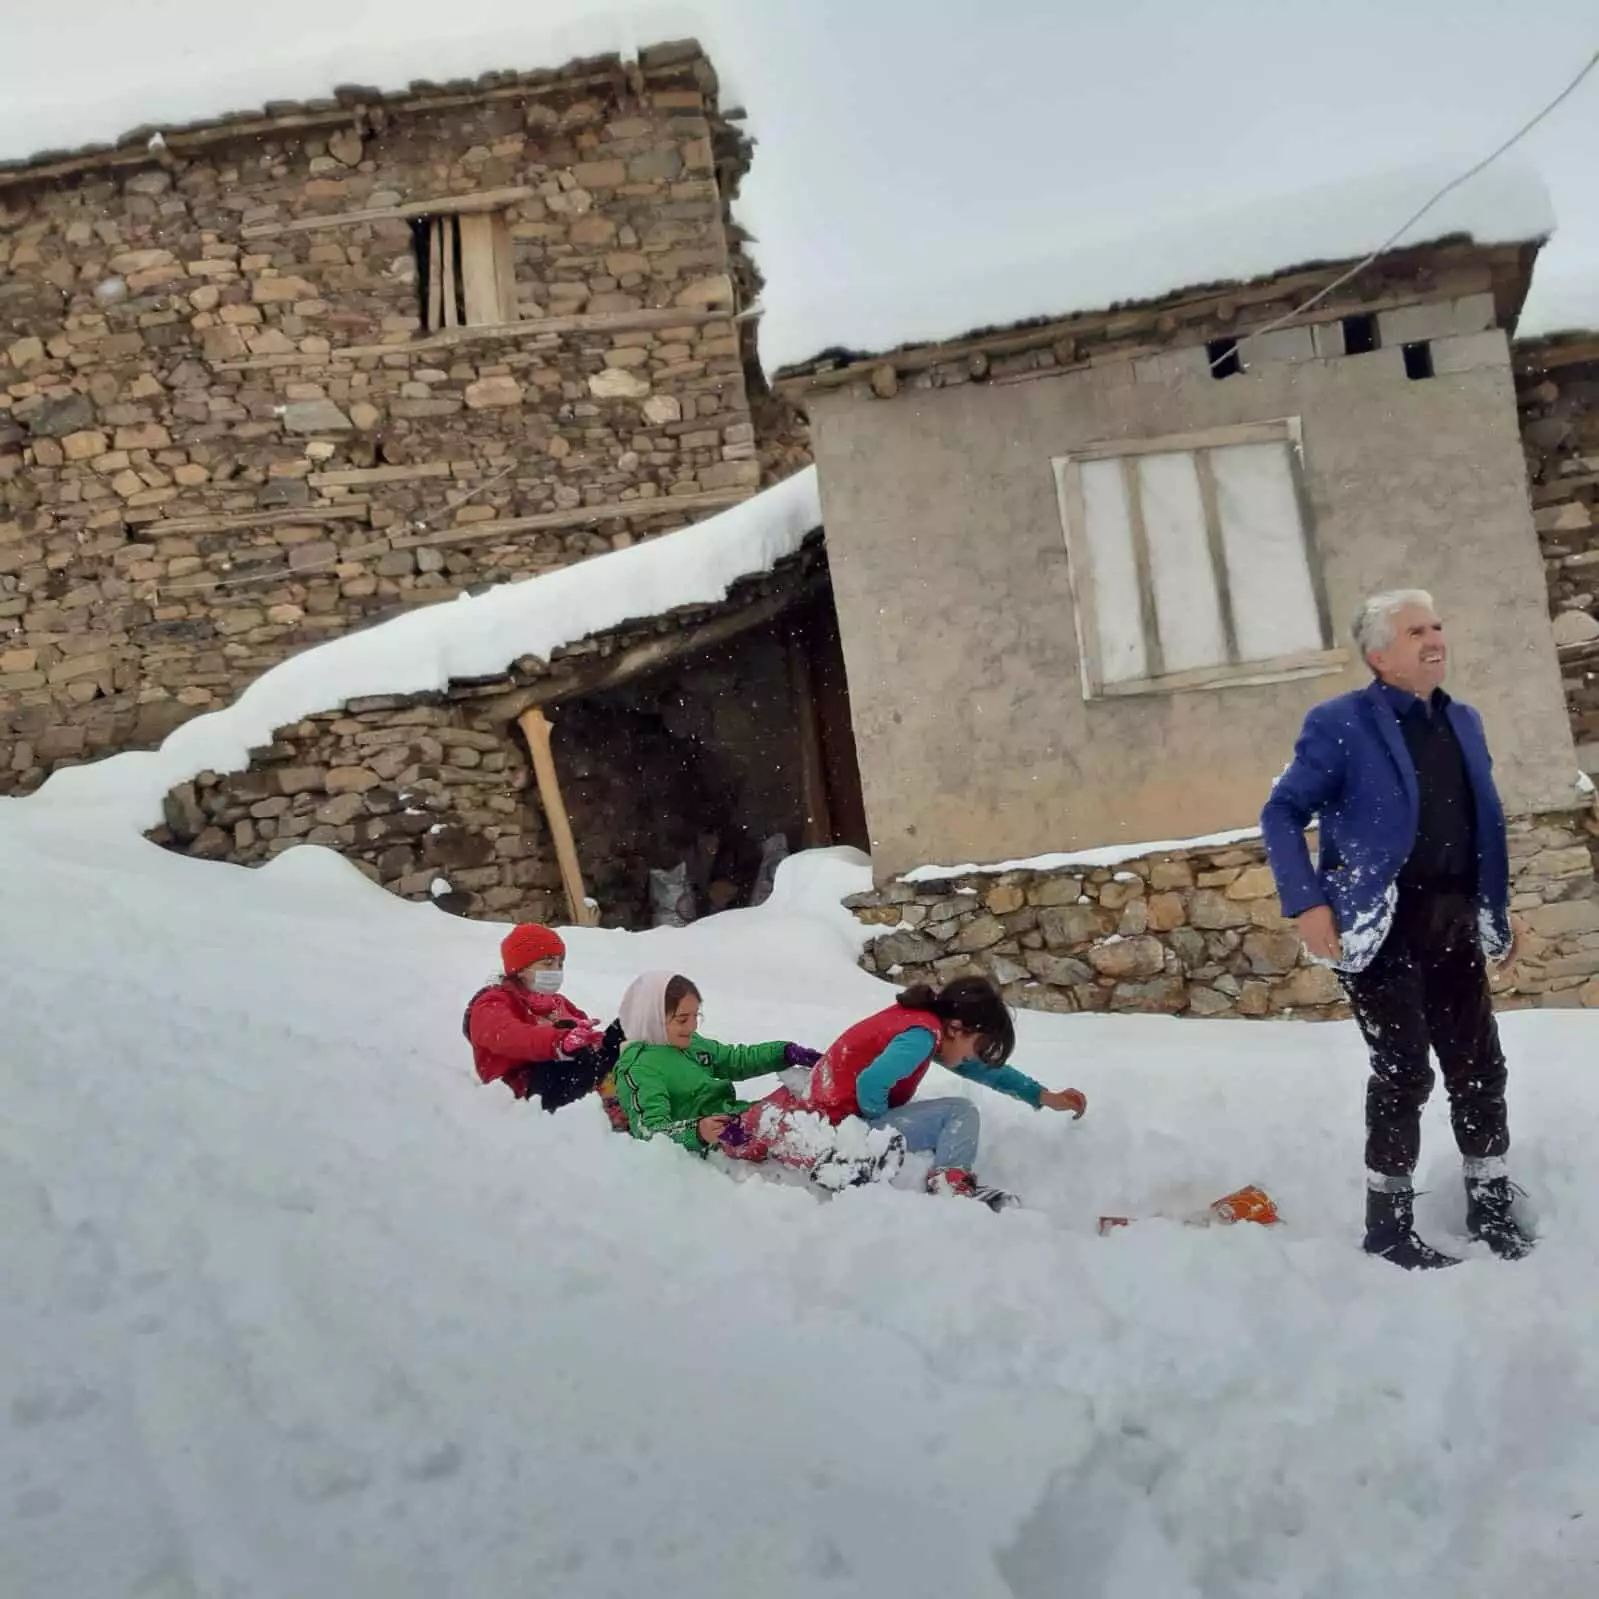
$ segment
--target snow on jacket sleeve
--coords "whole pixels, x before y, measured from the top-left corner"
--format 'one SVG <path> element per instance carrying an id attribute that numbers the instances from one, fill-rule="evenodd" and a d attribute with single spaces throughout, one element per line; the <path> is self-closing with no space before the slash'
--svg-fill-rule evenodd
<path id="1" fill-rule="evenodd" d="M 864 1119 L 875 1119 L 888 1111 L 890 1094 L 897 1083 L 911 1075 L 928 1061 L 937 1045 L 937 1037 L 927 1028 L 912 1027 L 896 1035 L 876 1058 L 860 1074 L 855 1085 L 857 1104 Z"/>
<path id="2" fill-rule="evenodd" d="M 665 1136 L 693 1153 L 702 1154 L 707 1147 L 698 1134 L 698 1118 L 674 1119 L 669 1089 L 658 1071 L 651 1067 L 646 1052 L 617 1068 L 615 1089 L 633 1137 L 646 1140 L 656 1136 Z"/>
<path id="3" fill-rule="evenodd" d="M 723 1044 L 695 1034 L 688 1050 L 715 1077 L 723 1081 L 734 1082 L 777 1071 L 785 1065 L 786 1043 L 779 1041 L 744 1046 Z"/>
<path id="4" fill-rule="evenodd" d="M 1261 814 L 1262 833 L 1284 916 L 1293 917 L 1326 902 L 1303 834 L 1317 814 L 1340 793 L 1344 779 L 1344 746 L 1336 728 L 1330 724 L 1321 706 L 1308 713 L 1289 766 L 1278 776 Z"/>
<path id="5" fill-rule="evenodd" d="M 1040 1105 L 1043 1089 L 1041 1084 L 1008 1065 L 990 1067 L 975 1058 L 961 1062 L 952 1068 L 958 1076 L 1021 1101 L 1037 1109 Z"/>
<path id="6" fill-rule="evenodd" d="M 469 1023 L 469 1040 L 475 1046 L 522 1062 L 548 1062 L 556 1057 L 561 1030 L 547 1024 L 526 1022 L 514 1014 L 506 997 L 497 990 L 491 988 L 473 1005 Z"/>

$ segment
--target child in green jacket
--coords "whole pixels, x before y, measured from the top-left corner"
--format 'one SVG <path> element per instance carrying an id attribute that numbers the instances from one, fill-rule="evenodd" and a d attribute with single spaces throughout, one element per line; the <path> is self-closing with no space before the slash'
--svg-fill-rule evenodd
<path id="1" fill-rule="evenodd" d="M 649 972 L 634 980 L 623 997 L 618 1015 L 627 1040 L 616 1069 L 616 1091 L 631 1134 L 641 1140 L 664 1135 L 700 1156 L 715 1150 L 735 1160 L 773 1160 L 808 1172 L 821 1186 L 836 1188 L 893 1174 L 903 1156 L 903 1140 L 893 1134 L 865 1133 L 859 1150 L 842 1148 L 834 1128 L 822 1117 L 799 1110 L 785 1088 L 754 1103 L 738 1099 L 733 1084 L 793 1067 L 811 1067 L 819 1053 L 796 1043 L 774 1042 L 744 1046 L 726 1045 L 699 1035 L 702 995 L 690 979 L 664 972 Z"/>

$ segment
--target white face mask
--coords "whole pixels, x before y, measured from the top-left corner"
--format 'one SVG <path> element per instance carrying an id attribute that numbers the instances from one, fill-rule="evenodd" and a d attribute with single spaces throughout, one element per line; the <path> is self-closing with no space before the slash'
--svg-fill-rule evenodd
<path id="1" fill-rule="evenodd" d="M 533 992 L 544 995 L 552 995 L 558 993 L 562 987 L 564 972 L 562 968 L 544 968 L 531 972 L 531 981 L 524 980 Z"/>

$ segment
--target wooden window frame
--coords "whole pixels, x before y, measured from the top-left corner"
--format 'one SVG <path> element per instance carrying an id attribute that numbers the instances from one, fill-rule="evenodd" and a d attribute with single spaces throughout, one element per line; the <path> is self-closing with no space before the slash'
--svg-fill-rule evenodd
<path id="1" fill-rule="evenodd" d="M 419 256 L 425 239 L 428 254 L 425 274 L 426 294 L 422 304 L 423 331 L 428 334 L 446 333 L 470 328 L 507 325 L 519 321 L 509 220 L 504 210 L 439 210 L 419 215 L 416 238 Z"/>
<path id="2" fill-rule="evenodd" d="M 1330 644 L 1334 636 L 1315 529 L 1304 484 L 1301 420 L 1294 417 L 1145 439 L 1099 441 L 1052 459 L 1073 600 L 1083 697 L 1086 701 L 1262 685 L 1343 672 L 1349 663 L 1349 651 Z M 1208 452 L 1219 448 L 1260 443 L 1288 443 L 1290 472 L 1299 514 L 1299 530 L 1323 642 L 1320 648 L 1264 660 L 1240 660 L 1231 591 L 1227 578 L 1214 476 Z M 1139 456 L 1168 453 L 1193 454 L 1204 509 L 1210 566 L 1230 660 L 1216 665 L 1169 673 L 1162 670 L 1155 600 L 1136 463 Z M 1127 489 L 1129 527 L 1138 586 L 1147 676 L 1108 684 L 1100 675 L 1101 652 L 1080 471 L 1085 462 L 1121 460 Z"/>

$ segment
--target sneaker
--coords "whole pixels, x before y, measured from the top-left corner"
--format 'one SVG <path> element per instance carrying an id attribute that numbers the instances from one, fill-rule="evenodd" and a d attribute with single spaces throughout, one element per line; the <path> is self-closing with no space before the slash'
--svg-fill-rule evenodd
<path id="1" fill-rule="evenodd" d="M 955 1167 L 930 1171 L 927 1181 L 927 1192 L 936 1195 L 950 1195 L 969 1198 L 979 1201 L 995 1211 L 1020 1206 L 1020 1201 L 1017 1196 L 993 1186 L 979 1183 L 970 1172 Z"/>
<path id="2" fill-rule="evenodd" d="M 1474 1179 L 1469 1176 L 1466 1180 L 1467 1198 L 1467 1231 L 1471 1237 L 1487 1244 L 1491 1251 L 1501 1259 L 1518 1260 L 1530 1254 L 1535 1246 L 1533 1238 L 1522 1229 L 1513 1212 L 1513 1197 L 1524 1193 L 1506 1177 Z"/>

